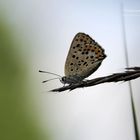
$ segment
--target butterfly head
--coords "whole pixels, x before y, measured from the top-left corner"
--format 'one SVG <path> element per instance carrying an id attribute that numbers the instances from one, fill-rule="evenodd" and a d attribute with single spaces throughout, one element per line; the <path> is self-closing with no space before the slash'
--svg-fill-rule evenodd
<path id="1" fill-rule="evenodd" d="M 66 76 L 63 76 L 60 80 L 60 82 L 64 84 L 69 83 L 66 81 L 68 81 Z"/>
<path id="2" fill-rule="evenodd" d="M 70 84 L 68 85 L 75 84 L 80 82 L 85 78 L 77 75 L 72 75 L 74 76 L 64 76 L 60 79 L 61 83 L 66 84 Z"/>

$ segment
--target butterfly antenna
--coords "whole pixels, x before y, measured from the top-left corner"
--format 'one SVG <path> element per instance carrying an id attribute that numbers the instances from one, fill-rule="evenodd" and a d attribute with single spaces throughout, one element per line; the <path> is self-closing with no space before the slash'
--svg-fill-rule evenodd
<path id="1" fill-rule="evenodd" d="M 58 76 L 57 78 L 47 79 L 49 80 L 42 81 L 42 83 L 46 83 L 47 82 L 55 79 L 59 79 Z"/>
<path id="2" fill-rule="evenodd" d="M 40 71 L 38 72 L 45 73 L 51 74 L 56 76 L 63 77 L 57 74 L 45 71 L 38 70 Z"/>

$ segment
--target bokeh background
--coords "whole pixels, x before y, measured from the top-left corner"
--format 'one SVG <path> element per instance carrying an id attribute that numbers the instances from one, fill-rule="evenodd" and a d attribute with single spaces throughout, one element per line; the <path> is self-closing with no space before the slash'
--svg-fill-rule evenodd
<path id="1" fill-rule="evenodd" d="M 91 75 L 88 79 L 111 74 L 115 72 L 123 71 L 126 66 L 140 66 L 140 46 L 140 2 L 137 0 L 109 0 L 105 1 L 101 0 L 73 0 L 69 1 L 65 0 L 22 0 L 0 0 L 0 139 L 3 140 L 87 140 L 135 140 L 134 127 L 130 100 L 131 84 L 136 111 L 138 125 L 140 125 L 140 110 L 139 105 L 140 99 L 139 90 L 140 92 L 139 79 L 134 80 L 130 84 L 122 82 L 118 83 L 104 84 L 93 87 L 81 89 L 77 89 L 71 92 L 55 93 L 47 92 L 51 89 L 63 86 L 58 80 L 52 81 L 45 84 L 40 83 L 44 80 L 55 77 L 53 76 L 37 72 L 40 69 L 56 73 L 63 76 L 64 74 L 64 64 L 72 39 L 77 32 L 84 32 L 88 34 L 98 42 L 105 50 L 107 57 L 102 64 L 98 71 Z"/>

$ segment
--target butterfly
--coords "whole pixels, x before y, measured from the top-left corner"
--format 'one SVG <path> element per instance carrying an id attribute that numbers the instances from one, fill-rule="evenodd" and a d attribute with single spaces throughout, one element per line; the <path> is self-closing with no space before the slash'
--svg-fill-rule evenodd
<path id="1" fill-rule="evenodd" d="M 61 77 L 61 76 L 53 73 L 47 72 L 45 73 L 48 73 L 56 75 L 60 77 L 60 81 L 64 84 L 75 84 L 81 82 L 87 77 L 91 75 L 93 73 L 98 69 L 102 62 L 106 57 L 106 54 L 104 53 L 104 49 L 94 40 L 88 35 L 80 32 L 76 34 L 72 42 L 66 59 L 65 66 L 65 76 Z M 44 81 L 42 82 L 47 82 L 48 80 Z M 41 72 L 45 72 L 43 71 L 38 71 Z M 56 79 L 55 77 L 54 79 Z"/>

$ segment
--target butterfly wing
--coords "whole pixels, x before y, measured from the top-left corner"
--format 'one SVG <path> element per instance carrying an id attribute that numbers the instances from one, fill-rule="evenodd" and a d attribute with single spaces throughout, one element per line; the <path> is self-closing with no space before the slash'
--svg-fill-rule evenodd
<path id="1" fill-rule="evenodd" d="M 65 64 L 65 74 L 67 77 L 77 75 L 81 77 L 85 78 L 92 74 L 93 72 L 97 70 L 103 60 L 106 56 L 104 53 L 104 49 L 88 35 L 84 33 L 78 33 L 74 38 L 71 45 L 67 58 Z"/>

